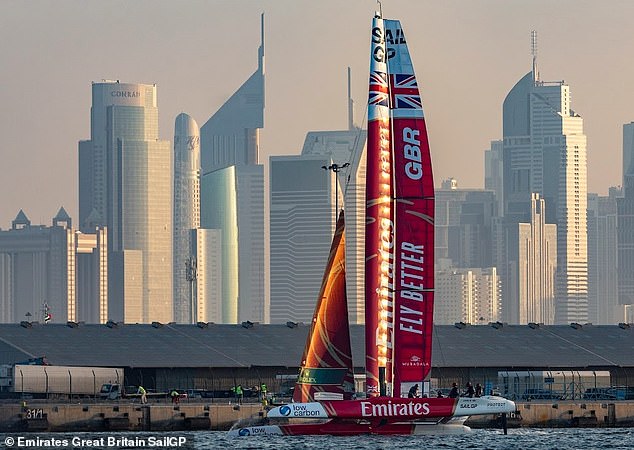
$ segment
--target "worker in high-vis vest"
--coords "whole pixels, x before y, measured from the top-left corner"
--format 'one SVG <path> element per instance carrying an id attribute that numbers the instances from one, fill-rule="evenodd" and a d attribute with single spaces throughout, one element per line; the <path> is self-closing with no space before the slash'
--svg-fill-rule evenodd
<path id="1" fill-rule="evenodd" d="M 141 386 L 139 386 L 138 389 L 138 394 L 142 395 L 141 396 L 141 402 L 142 404 L 146 404 L 147 402 L 146 390 Z"/>

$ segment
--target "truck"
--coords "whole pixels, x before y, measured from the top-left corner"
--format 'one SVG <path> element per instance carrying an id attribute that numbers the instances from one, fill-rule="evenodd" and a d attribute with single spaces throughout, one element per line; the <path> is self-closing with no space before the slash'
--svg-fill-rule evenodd
<path id="1" fill-rule="evenodd" d="M 98 397 L 103 385 L 109 383 L 122 383 L 124 379 L 124 369 L 120 368 L 36 365 L 26 365 L 18 364 L 11 367 L 5 366 L 0 372 L 0 385 L 3 392 L 17 394 L 23 397 L 40 398 L 72 396 L 79 396 Z"/>

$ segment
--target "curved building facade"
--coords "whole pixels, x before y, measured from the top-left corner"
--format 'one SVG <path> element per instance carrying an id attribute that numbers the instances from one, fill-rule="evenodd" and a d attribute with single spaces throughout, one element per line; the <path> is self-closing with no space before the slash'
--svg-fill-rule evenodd
<path id="1" fill-rule="evenodd" d="M 80 226 L 95 225 L 108 225 L 109 274 L 109 319 L 132 323 L 169 322 L 173 319 L 172 288 L 172 197 L 171 193 L 172 157 L 170 142 L 159 140 L 158 125 L 157 85 L 123 83 L 116 81 L 92 83 L 91 140 L 79 142 L 79 166 Z"/>
<path id="2" fill-rule="evenodd" d="M 178 323 L 193 323 L 197 321 L 195 310 L 196 300 L 191 283 L 195 281 L 197 263 L 193 256 L 192 247 L 195 234 L 191 231 L 200 228 L 200 137 L 198 125 L 194 119 L 185 113 L 181 113 L 177 117 L 175 123 L 174 146 L 174 244 L 173 253 L 174 275 L 174 320 Z"/>
<path id="3" fill-rule="evenodd" d="M 534 193 L 539 194 L 546 204 L 545 223 L 557 224 L 557 254 L 555 323 L 588 322 L 587 196 L 586 136 L 583 131 L 583 119 L 571 108 L 570 87 L 563 81 L 548 82 L 540 80 L 534 62 L 533 71 L 524 76 L 507 95 L 503 108 L 503 158 L 504 216 L 506 227 L 507 260 L 504 264 L 504 277 L 505 301 L 506 321 L 518 324 L 517 305 L 524 303 L 518 296 L 518 279 L 519 267 L 526 262 L 520 261 L 518 223 L 531 223 L 531 198 Z"/>

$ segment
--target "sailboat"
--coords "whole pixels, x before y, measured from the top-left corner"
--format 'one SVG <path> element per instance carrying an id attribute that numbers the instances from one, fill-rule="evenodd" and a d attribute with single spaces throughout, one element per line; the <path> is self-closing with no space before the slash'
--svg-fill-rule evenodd
<path id="1" fill-rule="evenodd" d="M 431 368 L 434 280 L 434 187 L 429 145 L 419 89 L 400 20 L 383 19 L 378 12 L 372 21 L 368 113 L 365 261 L 365 332 L 366 393 L 353 399 L 353 373 L 345 289 L 345 235 L 343 210 L 339 216 L 316 308 L 304 353 L 292 403 L 273 408 L 267 412 L 268 424 L 234 429 L 231 433 L 241 436 L 264 434 L 297 435 L 418 434 L 430 432 L 468 432 L 463 423 L 468 416 L 486 414 L 504 414 L 515 411 L 515 402 L 496 396 L 469 398 L 410 397 L 418 386 L 427 386 Z"/>

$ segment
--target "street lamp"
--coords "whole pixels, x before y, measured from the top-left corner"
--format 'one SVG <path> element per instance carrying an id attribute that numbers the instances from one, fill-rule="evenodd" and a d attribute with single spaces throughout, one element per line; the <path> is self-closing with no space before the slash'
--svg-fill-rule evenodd
<path id="1" fill-rule="evenodd" d="M 337 220 L 338 210 L 338 172 L 351 165 L 347 162 L 341 165 L 334 163 L 328 166 L 322 166 L 322 169 L 329 171 L 335 172 L 336 187 L 335 198 L 336 202 L 335 215 L 335 221 Z"/>
<path id="2" fill-rule="evenodd" d="M 195 257 L 191 256 L 186 260 L 186 279 L 190 284 L 190 303 L 191 313 L 190 318 L 192 324 L 197 322 L 197 288 L 197 261 Z"/>

